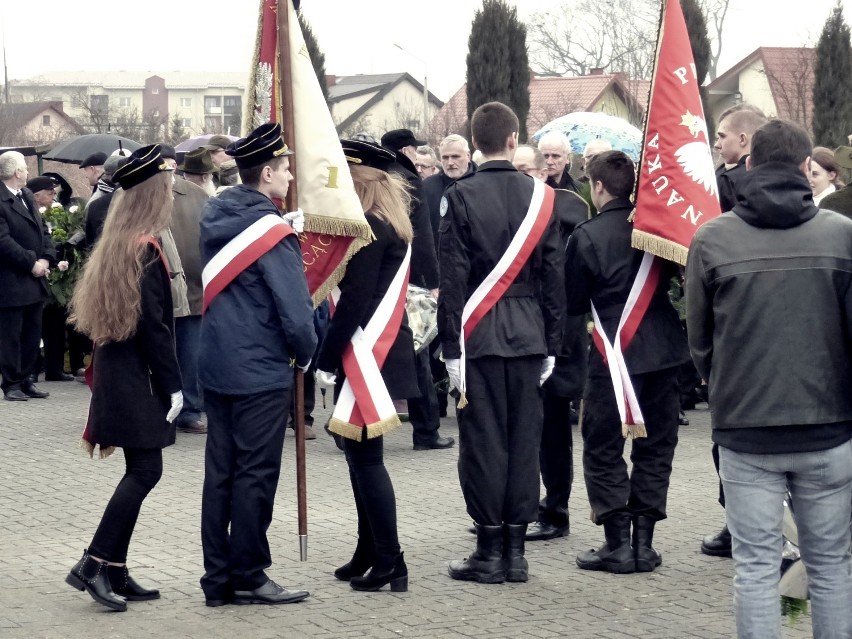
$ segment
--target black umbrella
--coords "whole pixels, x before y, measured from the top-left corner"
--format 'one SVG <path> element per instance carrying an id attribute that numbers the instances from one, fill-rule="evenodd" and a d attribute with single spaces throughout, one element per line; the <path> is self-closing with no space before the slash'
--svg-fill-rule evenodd
<path id="1" fill-rule="evenodd" d="M 143 146 L 139 143 L 127 138 L 112 134 L 88 134 L 75 137 L 60 143 L 44 156 L 44 159 L 69 163 L 78 164 L 91 154 L 101 152 L 109 155 L 120 147 L 131 152 Z"/>

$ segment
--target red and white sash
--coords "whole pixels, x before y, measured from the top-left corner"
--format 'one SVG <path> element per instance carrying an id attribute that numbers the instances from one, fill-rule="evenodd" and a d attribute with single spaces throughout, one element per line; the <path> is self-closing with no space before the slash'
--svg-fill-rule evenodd
<path id="1" fill-rule="evenodd" d="M 331 431 L 353 439 L 361 439 L 362 429 L 366 428 L 367 438 L 376 437 L 401 424 L 399 418 L 380 371 L 399 333 L 405 308 L 411 253 L 409 244 L 404 258 L 389 287 L 375 311 L 364 328 L 357 328 L 342 356 L 342 366 L 345 377 L 329 426 Z M 332 311 L 340 298 L 340 288 L 335 288 L 330 295 Z"/>
<path id="2" fill-rule="evenodd" d="M 479 322 L 505 293 L 524 266 L 540 240 L 552 216 L 555 193 L 553 189 L 539 180 L 534 180 L 534 189 L 528 210 L 521 224 L 506 251 L 492 270 L 475 290 L 464 306 L 462 316 L 462 326 L 460 334 L 460 399 L 458 407 L 462 408 L 467 405 L 465 374 L 465 342 Z"/>
<path id="3" fill-rule="evenodd" d="M 202 312 L 205 312 L 212 300 L 223 290 L 243 271 L 251 265 L 288 235 L 295 233 L 292 227 L 279 216 L 271 213 L 257 220 L 227 243 L 208 263 L 202 271 L 203 295 L 203 305 Z"/>
<path id="4" fill-rule="evenodd" d="M 613 342 L 609 342 L 594 304 L 591 305 L 594 327 L 593 340 L 609 369 L 622 426 L 623 436 L 646 437 L 647 433 L 641 409 L 624 358 L 624 353 L 634 337 L 655 293 L 659 280 L 663 260 L 646 251 L 643 257 L 641 264 L 625 304 Z"/>

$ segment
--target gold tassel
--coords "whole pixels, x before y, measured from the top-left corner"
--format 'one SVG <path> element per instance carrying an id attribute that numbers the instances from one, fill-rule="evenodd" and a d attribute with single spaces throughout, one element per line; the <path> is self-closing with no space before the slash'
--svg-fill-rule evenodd
<path id="1" fill-rule="evenodd" d="M 95 446 L 86 440 L 82 438 L 79 443 L 79 447 L 82 449 L 88 454 L 91 459 L 93 456 Z"/>
<path id="2" fill-rule="evenodd" d="M 459 401 L 458 402 L 457 407 L 458 409 L 462 409 L 466 407 L 468 405 L 468 401 L 465 392 L 461 392 Z"/>
<path id="3" fill-rule="evenodd" d="M 646 251 L 665 259 L 685 266 L 688 256 L 688 248 L 677 243 L 640 230 L 634 229 L 632 233 L 631 244 L 633 248 Z"/>
<path id="4" fill-rule="evenodd" d="M 110 446 L 106 448 L 100 446 L 99 459 L 104 459 L 110 456 L 115 452 L 116 448 L 115 446 Z"/>
<path id="5" fill-rule="evenodd" d="M 622 426 L 622 435 L 624 439 L 627 439 L 630 434 L 630 427 L 627 423 L 623 423 Z"/>
<path id="6" fill-rule="evenodd" d="M 647 438 L 647 432 L 646 428 L 644 424 L 637 424 L 633 426 L 632 431 L 632 435 L 634 439 L 639 438 Z"/>

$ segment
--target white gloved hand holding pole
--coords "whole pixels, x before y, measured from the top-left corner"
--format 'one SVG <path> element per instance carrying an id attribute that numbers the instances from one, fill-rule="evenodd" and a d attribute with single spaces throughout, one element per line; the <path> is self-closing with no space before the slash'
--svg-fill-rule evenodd
<path id="1" fill-rule="evenodd" d="M 283 219 L 298 233 L 302 233 L 304 229 L 304 222 L 305 218 L 302 209 L 298 208 L 295 212 L 289 212 L 283 215 Z"/>
<path id="2" fill-rule="evenodd" d="M 334 388 L 336 381 L 336 374 L 320 370 L 317 370 L 315 377 L 317 383 L 320 387 L 329 388 Z"/>

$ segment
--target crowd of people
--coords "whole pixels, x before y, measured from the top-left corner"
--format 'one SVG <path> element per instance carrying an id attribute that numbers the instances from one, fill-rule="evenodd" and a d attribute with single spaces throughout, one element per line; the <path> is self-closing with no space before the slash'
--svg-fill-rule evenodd
<path id="1" fill-rule="evenodd" d="M 407 129 L 340 141 L 373 240 L 352 257 L 332 302 L 313 309 L 298 242 L 304 215 L 279 210 L 293 178 L 280 124 L 266 123 L 235 143 L 220 135 L 179 159 L 171 146 L 155 144 L 127 153 L 90 155 L 80 165 L 93 189 L 78 234 L 58 240 L 42 214 L 57 199 L 70 204 L 70 191 L 58 175 L 29 176 L 24 156 L 11 150 L 0 157 L 0 370 L 5 401 L 44 400 L 50 395 L 37 386 L 42 334 L 46 381 L 86 380 L 93 395 L 84 441 L 102 457 L 122 448 L 126 469 L 85 552 L 65 580 L 111 610 L 127 610 L 127 602 L 160 597 L 129 575 L 126 553 L 142 503 L 164 473 L 162 449 L 174 443 L 177 432 L 207 434 L 201 520 L 206 605 L 281 604 L 304 600 L 309 592 L 282 588 L 266 572 L 273 562 L 266 534 L 272 518 L 285 431 L 292 418 L 295 369 L 307 373 L 306 421 L 310 432 L 315 383 L 340 401 L 359 392 L 347 354 L 364 329 L 381 328 L 380 391 L 410 418 L 414 451 L 447 449 L 457 442 L 439 433 L 440 421 L 454 404 L 459 425 L 459 483 L 477 540 L 470 556 L 449 563 L 450 578 L 485 583 L 524 582 L 530 578 L 524 543 L 570 534 L 569 500 L 574 476 L 572 424 L 580 423 L 583 475 L 595 523 L 603 528 L 602 546 L 577 555 L 578 569 L 622 574 L 654 571 L 664 559 L 653 545 L 654 528 L 663 520 L 683 407 L 710 399 L 713 449 L 727 525 L 700 543 L 705 554 L 734 557 L 736 622 L 741 637 L 780 637 L 778 594 L 783 498 L 791 493 L 810 584 L 815 637 L 852 637 L 850 542 L 852 511 L 852 286 L 852 212 L 840 172 L 852 167 L 852 148 L 814 148 L 803 129 L 740 104 L 721 114 L 715 147 L 722 161 L 716 175 L 722 215 L 698 230 L 685 271 L 667 262 L 623 358 L 648 428 L 632 438 L 629 470 L 623 456 L 626 441 L 604 343 L 617 337 L 645 255 L 630 245 L 636 165 L 602 138 L 585 146 L 581 169 L 572 173 L 570 141 L 560 132 L 547 133 L 535 144 L 520 144 L 518 118 L 509 107 L 494 101 L 477 108 L 470 121 L 471 139 L 481 158 L 474 164 L 467 138 L 450 134 L 434 150 Z M 399 536 L 393 483 L 383 461 L 383 437 L 399 420 L 366 423 L 336 414 L 327 426 L 346 456 L 358 525 L 353 557 L 333 574 L 356 590 L 407 590 L 408 572 Z M 416 352 L 400 292 L 405 283 L 428 290 L 437 304 L 437 340 Z M 65 272 L 75 259 L 80 273 L 67 304 L 46 305 L 54 272 Z M 671 301 L 672 282 L 684 288 L 687 308 L 680 315 Z M 260 248 L 246 237 L 273 237 Z M 72 370 L 63 368 L 66 341 Z M 591 314 L 599 339 L 588 335 Z"/>

